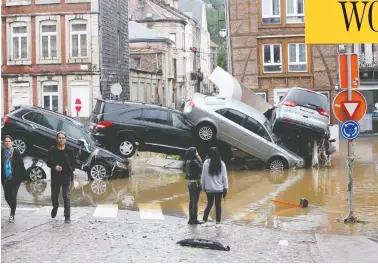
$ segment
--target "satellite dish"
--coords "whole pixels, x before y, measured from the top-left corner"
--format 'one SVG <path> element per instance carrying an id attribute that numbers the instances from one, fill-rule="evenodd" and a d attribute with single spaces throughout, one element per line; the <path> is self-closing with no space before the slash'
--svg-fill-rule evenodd
<path id="1" fill-rule="evenodd" d="M 120 95 L 122 91 L 122 87 L 120 83 L 116 83 L 112 85 L 110 90 L 111 90 L 112 95 L 118 96 Z"/>

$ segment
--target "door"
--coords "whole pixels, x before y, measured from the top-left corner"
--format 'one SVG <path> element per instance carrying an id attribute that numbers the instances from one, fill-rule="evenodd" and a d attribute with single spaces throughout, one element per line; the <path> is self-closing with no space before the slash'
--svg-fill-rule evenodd
<path id="1" fill-rule="evenodd" d="M 78 142 L 79 139 L 85 139 L 86 141 L 86 135 L 85 137 L 84 132 L 72 123 L 68 121 L 64 120 L 62 123 L 62 126 L 61 130 L 65 132 L 67 136 L 66 143 L 68 146 L 74 150 L 76 157 L 76 168 L 80 169 L 82 167 L 80 166 L 90 155 L 90 154 L 84 147 L 79 154 L 80 146 Z"/>
<path id="2" fill-rule="evenodd" d="M 243 125 L 246 115 L 238 111 L 231 109 L 223 109 L 215 111 L 219 114 L 219 129 L 218 133 L 220 133 L 220 139 L 225 142 L 229 143 L 230 145 L 238 148 L 241 138 L 243 134 Z"/>
<path id="3" fill-rule="evenodd" d="M 169 122 L 168 111 L 166 110 L 155 108 L 145 108 L 143 112 L 143 118 L 141 122 L 141 126 L 143 127 L 144 131 L 144 137 L 143 139 L 146 145 L 153 148 L 167 147 L 167 139 L 170 135 L 171 129 Z"/>
<path id="4" fill-rule="evenodd" d="M 90 95 L 88 84 L 83 84 L 79 85 L 73 84 L 75 85 L 71 85 L 71 99 L 70 103 L 71 107 L 71 116 L 78 117 L 89 117 L 92 109 L 89 93 Z M 79 99 L 81 103 L 81 108 L 80 112 L 76 112 L 76 105 L 75 103 L 77 99 Z"/>
<path id="5" fill-rule="evenodd" d="M 264 161 L 268 158 L 270 153 L 272 149 L 272 144 L 271 139 L 268 133 L 264 127 L 258 122 L 254 118 L 248 117 L 244 125 L 242 138 L 241 140 L 240 149 Z"/>
<path id="6" fill-rule="evenodd" d="M 32 129 L 34 142 L 33 143 L 34 148 L 40 153 L 44 155 L 47 155 L 48 150 L 51 146 L 56 145 L 56 135 L 58 131 L 61 120 L 54 116 L 44 113 L 39 113 L 37 112 L 33 119 Z"/>
<path id="7" fill-rule="evenodd" d="M 168 144 L 173 148 L 175 148 L 183 150 L 195 145 L 194 138 L 195 140 L 193 128 L 185 119 L 181 114 L 174 112 L 170 112 L 171 114 L 171 137 L 167 138 Z"/>
<path id="8" fill-rule="evenodd" d="M 30 91 L 29 83 L 23 83 L 25 84 L 13 85 L 11 86 L 12 94 L 11 96 L 12 100 L 12 109 L 11 109 L 12 111 L 15 107 L 23 105 L 30 105 L 30 98 L 29 89 Z"/>

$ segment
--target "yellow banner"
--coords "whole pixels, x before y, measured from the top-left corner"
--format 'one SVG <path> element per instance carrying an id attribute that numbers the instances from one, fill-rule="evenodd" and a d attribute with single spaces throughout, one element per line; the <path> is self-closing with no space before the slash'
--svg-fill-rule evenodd
<path id="1" fill-rule="evenodd" d="M 305 0 L 305 42 L 309 44 L 338 44 L 361 43 L 378 43 L 378 0 L 353 1 L 327 0 Z"/>

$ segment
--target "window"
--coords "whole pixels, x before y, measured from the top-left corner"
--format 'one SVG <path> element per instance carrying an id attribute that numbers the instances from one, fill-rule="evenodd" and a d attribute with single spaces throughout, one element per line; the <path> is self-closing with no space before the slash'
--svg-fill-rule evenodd
<path id="1" fill-rule="evenodd" d="M 58 91 L 58 86 L 57 84 L 47 83 L 42 85 L 42 107 L 46 109 L 54 111 L 58 111 L 58 100 L 59 96 Z"/>
<path id="2" fill-rule="evenodd" d="M 271 141 L 271 140 L 267 132 L 263 126 L 258 122 L 252 118 L 250 117 L 248 117 L 244 126 L 246 129 L 252 132 L 269 141 Z"/>
<path id="3" fill-rule="evenodd" d="M 41 27 L 41 57 L 44 58 L 57 58 L 57 28 L 56 24 L 42 24 Z"/>
<path id="4" fill-rule="evenodd" d="M 264 73 L 269 73 L 282 72 L 282 59 L 281 48 L 281 44 L 266 44 L 264 45 L 263 46 L 263 62 L 264 66 L 263 67 Z"/>
<path id="5" fill-rule="evenodd" d="M 286 13 L 287 11 L 286 18 L 286 23 L 304 23 L 304 0 L 286 0 L 287 5 L 286 8 Z"/>
<path id="6" fill-rule="evenodd" d="M 291 72 L 307 72 L 307 51 L 306 44 L 302 43 L 298 44 L 288 44 L 288 71 Z"/>
<path id="7" fill-rule="evenodd" d="M 24 115 L 24 119 L 32 122 L 36 122 L 35 119 L 37 113 L 35 112 L 30 112 Z"/>
<path id="8" fill-rule="evenodd" d="M 75 23 L 71 24 L 71 57 L 74 58 L 78 58 L 87 57 L 88 53 L 87 32 L 87 24 L 82 22 L 83 23 Z"/>
<path id="9" fill-rule="evenodd" d="M 151 122 L 161 124 L 168 125 L 168 112 L 164 110 L 152 109 L 146 109 L 144 112 L 144 120 L 148 122 Z"/>
<path id="10" fill-rule="evenodd" d="M 120 110 L 126 110 L 124 109 L 130 107 L 130 105 L 119 103 L 105 103 L 104 111 L 102 112 L 107 113 L 112 112 Z"/>
<path id="11" fill-rule="evenodd" d="M 280 0 L 262 0 L 262 24 L 281 24 L 280 5 Z"/>
<path id="12" fill-rule="evenodd" d="M 175 113 L 172 112 L 172 123 L 174 127 L 184 129 L 190 129 L 190 128 L 186 122 L 185 123 L 185 119 L 182 115 Z"/>
<path id="13" fill-rule="evenodd" d="M 121 9 L 121 7 L 120 0 L 116 0 L 117 12 L 120 13 Z"/>
<path id="14" fill-rule="evenodd" d="M 69 137 L 73 139 L 77 140 L 85 138 L 82 131 L 76 127 L 71 124 L 67 122 L 63 122 L 62 128 L 61 130 L 65 132 L 67 135 Z"/>
<path id="15" fill-rule="evenodd" d="M 222 115 L 226 118 L 232 121 L 237 124 L 242 126 L 246 115 L 235 110 L 229 109 L 229 110 L 223 113 Z"/>
<path id="16" fill-rule="evenodd" d="M 185 37 L 185 33 L 183 33 L 182 43 L 183 45 L 182 46 L 184 51 L 186 48 L 186 46 L 185 41 L 186 43 Z"/>
<path id="17" fill-rule="evenodd" d="M 294 102 L 298 104 L 298 105 L 307 106 L 309 105 L 314 107 L 314 109 L 320 108 L 329 111 L 329 104 L 328 99 L 323 96 L 320 95 L 309 90 L 310 91 L 299 89 L 291 89 L 286 98 L 287 99 Z"/>
<path id="18" fill-rule="evenodd" d="M 176 44 L 176 34 L 174 33 L 170 33 L 169 35 L 169 39 L 173 41 L 174 43 L 172 46 L 172 47 L 176 47 L 175 42 Z"/>
<path id="19" fill-rule="evenodd" d="M 117 54 L 118 58 L 120 58 L 121 50 L 120 36 L 120 32 L 118 29 L 117 34 Z"/>
<path id="20" fill-rule="evenodd" d="M 59 123 L 59 119 L 49 115 L 38 113 L 37 113 L 34 119 L 34 122 L 46 128 L 56 131 L 58 130 Z"/>
<path id="21" fill-rule="evenodd" d="M 120 116 L 122 119 L 128 119 L 141 120 L 141 118 L 143 110 L 141 109 L 136 109 L 138 110 L 134 110 L 122 113 Z"/>
<path id="22" fill-rule="evenodd" d="M 135 69 L 139 69 L 141 66 L 141 58 L 132 58 L 132 64 L 133 62 L 132 67 L 134 67 Z"/>
<path id="23" fill-rule="evenodd" d="M 263 100 L 267 101 L 267 96 L 265 92 L 257 92 L 255 93 L 263 99 Z"/>
<path id="24" fill-rule="evenodd" d="M 12 59 L 14 60 L 18 60 L 27 59 L 28 56 L 27 51 L 28 46 L 27 39 L 27 27 L 28 26 L 25 25 L 21 26 L 11 26 L 11 49 Z"/>

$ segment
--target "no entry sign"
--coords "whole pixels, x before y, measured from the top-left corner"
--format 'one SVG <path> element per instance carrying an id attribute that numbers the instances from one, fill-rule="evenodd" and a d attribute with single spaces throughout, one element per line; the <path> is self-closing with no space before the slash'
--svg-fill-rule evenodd
<path id="1" fill-rule="evenodd" d="M 82 107 L 82 104 L 80 99 L 78 97 L 75 101 L 75 108 L 77 112 L 80 112 Z"/>

